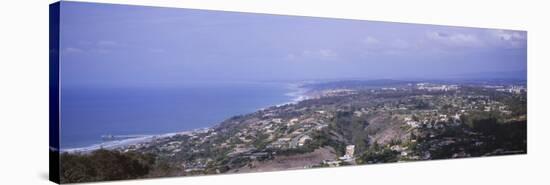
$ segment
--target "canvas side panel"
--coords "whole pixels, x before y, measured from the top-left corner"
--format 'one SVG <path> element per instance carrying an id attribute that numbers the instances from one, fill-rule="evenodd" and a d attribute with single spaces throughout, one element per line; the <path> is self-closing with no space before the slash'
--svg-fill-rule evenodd
<path id="1" fill-rule="evenodd" d="M 59 99 L 60 101 L 59 68 L 59 52 L 60 18 L 60 2 L 49 5 L 49 85 L 50 83 L 49 90 L 49 180 L 60 184 L 59 167 L 59 122 L 60 118 L 59 114 L 60 106 Z"/>

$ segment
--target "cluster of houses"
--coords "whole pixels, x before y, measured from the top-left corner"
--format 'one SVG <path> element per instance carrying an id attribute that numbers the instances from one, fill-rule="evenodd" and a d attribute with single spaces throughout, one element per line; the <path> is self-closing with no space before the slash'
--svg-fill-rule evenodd
<path id="1" fill-rule="evenodd" d="M 321 92 L 312 93 L 311 98 L 313 99 L 317 99 L 323 97 L 330 97 L 341 96 L 345 96 L 350 95 L 357 94 L 357 90 L 351 89 L 326 89 L 328 90 L 319 91 Z"/>
<path id="2" fill-rule="evenodd" d="M 323 105 L 306 107 L 292 106 L 281 106 L 274 109 L 265 109 L 257 112 L 245 119 L 240 119 L 238 124 L 245 125 L 231 132 L 226 132 L 214 129 L 208 129 L 197 132 L 184 133 L 186 140 L 179 140 L 175 138 L 159 138 L 147 143 L 142 143 L 128 146 L 127 150 L 137 150 L 141 148 L 155 147 L 158 151 L 170 157 L 177 155 L 181 152 L 192 153 L 203 152 L 204 147 L 198 147 L 206 145 L 228 150 L 228 157 L 241 157 L 257 160 L 269 158 L 275 154 L 266 151 L 274 151 L 266 149 L 294 149 L 304 147 L 313 140 L 313 133 L 327 128 L 330 121 L 340 109 L 352 110 L 355 117 L 364 117 L 374 112 L 391 112 L 392 116 L 402 119 L 404 124 L 414 128 L 422 127 L 439 129 L 448 126 L 459 126 L 462 122 L 461 117 L 471 111 L 499 111 L 505 114 L 510 113 L 507 106 L 500 102 L 492 100 L 487 96 L 475 95 L 459 95 L 454 91 L 459 89 L 459 85 L 446 85 L 423 83 L 409 85 L 408 90 L 416 89 L 428 91 L 437 91 L 439 92 L 418 94 L 378 98 L 376 92 L 372 90 L 374 96 L 353 96 L 368 99 L 368 101 L 356 101 L 362 104 L 352 108 L 339 105 L 327 110 Z M 345 154 L 337 158 L 323 161 L 323 165 L 334 166 L 339 166 L 343 163 L 355 164 L 355 145 L 346 145 Z M 211 159 L 206 157 L 190 161 L 185 161 L 181 165 L 186 172 L 194 172 L 204 170 Z M 389 146 L 392 151 L 397 153 L 404 158 L 413 159 L 423 159 L 431 157 L 429 152 L 419 156 L 410 155 L 412 150 L 404 146 L 395 145 Z M 324 90 L 318 96 L 345 96 L 365 92 L 348 89 Z M 508 92 L 513 93 L 526 91 L 522 86 L 512 86 L 504 89 Z M 385 91 L 400 91 L 403 89 L 391 88 L 384 88 Z M 438 144 L 448 144 L 453 141 L 443 141 Z M 465 155 L 457 153 L 457 158 Z M 453 91 L 452 93 L 443 93 L 441 92 Z M 418 108 L 419 104 L 425 107 Z"/>
<path id="3" fill-rule="evenodd" d="M 526 87 L 524 86 L 523 86 L 514 85 L 510 86 L 506 88 L 497 88 L 496 91 L 502 92 L 506 92 L 516 94 L 526 93 L 527 91 Z"/>
<path id="4" fill-rule="evenodd" d="M 501 85 L 485 85 L 482 87 L 489 89 L 493 89 L 499 92 L 504 92 L 508 93 L 517 94 L 526 93 L 527 91 L 527 90 L 526 86 L 522 85 L 511 85 L 507 86 Z"/>
<path id="5" fill-rule="evenodd" d="M 455 113 L 454 115 L 440 114 L 422 113 L 418 113 L 414 116 L 419 120 L 414 120 L 410 117 L 406 117 L 402 120 L 406 123 L 405 124 L 413 128 L 418 128 L 424 126 L 428 128 L 436 128 L 436 129 L 444 127 L 445 125 L 458 126 L 461 122 L 461 114 L 459 113 Z"/>
<path id="6" fill-rule="evenodd" d="M 457 85 L 445 85 L 426 83 L 417 83 L 416 86 L 416 88 L 420 90 L 435 91 L 447 91 L 458 90 L 459 88 L 459 86 Z"/>

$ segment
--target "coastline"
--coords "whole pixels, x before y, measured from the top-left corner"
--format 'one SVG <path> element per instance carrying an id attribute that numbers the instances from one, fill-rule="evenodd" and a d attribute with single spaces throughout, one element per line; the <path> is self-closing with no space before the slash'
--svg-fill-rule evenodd
<path id="1" fill-rule="evenodd" d="M 67 152 L 68 153 L 89 153 L 99 149 L 115 150 L 133 145 L 151 142 L 155 140 L 174 136 L 179 135 L 187 135 L 199 132 L 203 132 L 208 130 L 214 127 L 220 123 L 216 123 L 216 124 L 210 127 L 204 128 L 199 128 L 191 130 L 177 132 L 158 134 L 149 135 L 145 135 L 142 137 L 137 137 L 125 139 L 103 142 L 95 144 L 88 146 L 71 148 L 61 149 L 60 150 L 61 153 Z M 291 90 L 283 95 L 291 97 L 290 101 L 280 104 L 270 105 L 264 108 L 261 108 L 255 111 L 264 110 L 273 107 L 278 107 L 297 103 L 304 100 L 310 99 L 311 97 L 307 95 L 308 89 L 303 87 L 303 83 L 293 83 L 285 85 L 285 88 Z"/>
<path id="2" fill-rule="evenodd" d="M 286 95 L 292 97 L 293 97 L 292 101 L 288 103 L 295 103 L 312 98 L 306 94 L 311 90 L 302 86 L 304 85 L 302 83 L 298 83 L 296 84 L 292 84 L 288 86 L 288 88 L 294 90 L 290 92 L 285 94 Z"/>
<path id="3" fill-rule="evenodd" d="M 202 132 L 209 130 L 211 128 L 199 128 L 188 131 L 184 131 L 168 133 L 151 135 L 126 139 L 104 142 L 84 147 L 71 148 L 65 149 L 61 149 L 60 152 L 75 153 L 88 153 L 100 149 L 105 149 L 110 150 L 122 148 L 133 145 L 150 142 L 159 139 L 166 138 L 178 135 L 187 135 L 195 133 Z"/>

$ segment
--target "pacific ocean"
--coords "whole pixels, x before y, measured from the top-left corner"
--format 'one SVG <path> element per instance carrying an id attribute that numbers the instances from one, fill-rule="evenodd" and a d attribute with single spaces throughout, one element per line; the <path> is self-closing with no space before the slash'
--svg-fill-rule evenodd
<path id="1" fill-rule="evenodd" d="M 296 89 L 289 88 L 289 84 L 275 83 L 214 83 L 198 84 L 146 87 L 61 87 L 61 106 L 60 141 L 61 149 L 84 147 L 103 142 L 100 136 L 109 134 L 114 135 L 151 135 L 191 130 L 200 128 L 211 127 L 232 116 L 250 113 L 263 108 L 292 101 L 294 97 L 287 95 Z"/>

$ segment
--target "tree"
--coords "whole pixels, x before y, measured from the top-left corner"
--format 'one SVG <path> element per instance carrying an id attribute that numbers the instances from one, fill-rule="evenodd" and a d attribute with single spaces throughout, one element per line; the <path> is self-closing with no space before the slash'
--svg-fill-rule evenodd
<path id="1" fill-rule="evenodd" d="M 68 183 L 84 182 L 97 181 L 112 180 L 133 179 L 142 177 L 148 174 L 152 167 L 155 161 L 155 157 L 150 154 L 144 154 L 131 152 L 125 153 L 101 149 L 95 151 L 90 154 L 74 154 L 64 153 L 60 155 L 60 159 L 61 183 Z"/>

